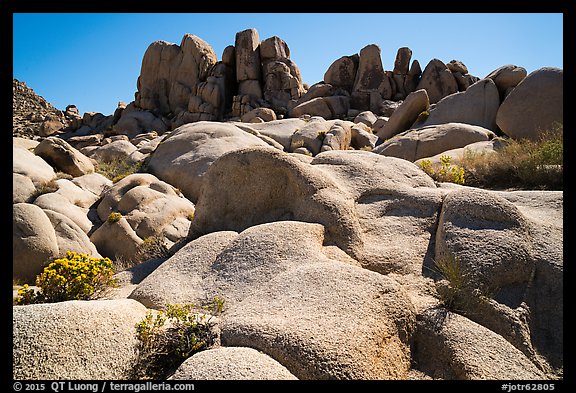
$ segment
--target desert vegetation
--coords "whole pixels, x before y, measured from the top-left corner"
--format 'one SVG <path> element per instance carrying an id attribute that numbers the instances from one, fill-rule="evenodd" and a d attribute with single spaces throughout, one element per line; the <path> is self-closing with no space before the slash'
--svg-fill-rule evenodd
<path id="1" fill-rule="evenodd" d="M 106 289 L 114 285 L 112 261 L 108 258 L 93 258 L 86 254 L 67 251 L 65 257 L 56 259 L 44 268 L 43 272 L 37 276 L 35 289 L 26 284 L 21 287 L 18 292 L 17 304 L 27 304 L 60 302 L 68 300 L 87 300 L 96 298 Z"/>
<path id="2" fill-rule="evenodd" d="M 104 161 L 99 163 L 96 167 L 96 172 L 101 174 L 112 181 L 114 184 L 131 174 L 136 173 L 142 172 L 144 169 L 144 165 L 142 161 L 136 162 L 127 157 L 123 158 L 117 158 L 106 162 Z"/>
<path id="3" fill-rule="evenodd" d="M 487 154 L 467 152 L 459 163 L 464 170 L 465 184 L 471 186 L 492 189 L 518 189 L 563 190 L 563 124 L 556 124 L 553 128 L 541 133 L 537 140 L 521 139 L 506 139 L 503 148 L 496 150 L 494 154 Z"/>
<path id="4" fill-rule="evenodd" d="M 194 304 L 168 304 L 165 311 L 148 312 L 145 318 L 136 325 L 137 336 L 140 341 L 139 359 L 134 372 L 134 377 L 140 379 L 164 379 L 174 372 L 181 363 L 195 353 L 213 346 L 218 338 L 213 326 L 216 316 L 222 313 L 224 309 L 224 300 L 216 296 L 211 302 L 200 307 L 200 314 Z"/>
<path id="5" fill-rule="evenodd" d="M 418 164 L 420 168 L 437 182 L 447 182 L 481 188 L 499 190 L 508 189 L 531 190 L 563 190 L 563 124 L 556 124 L 553 128 L 541 133 L 538 140 L 502 138 L 503 147 L 489 153 L 466 150 L 463 156 L 457 160 L 446 154 L 440 157 L 440 163 L 435 165 L 430 159 L 423 159 Z"/>

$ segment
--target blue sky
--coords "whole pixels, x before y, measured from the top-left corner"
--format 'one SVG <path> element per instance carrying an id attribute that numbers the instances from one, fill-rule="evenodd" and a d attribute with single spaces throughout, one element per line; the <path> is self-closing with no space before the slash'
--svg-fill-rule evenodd
<path id="1" fill-rule="evenodd" d="M 563 68 L 563 15 L 559 13 L 424 13 L 420 14 L 378 13 L 361 14 L 357 13 L 261 13 L 229 14 L 109 13 L 40 13 L 13 14 L 13 77 L 24 82 L 56 107 L 63 110 L 68 104 L 75 104 L 81 113 L 93 111 L 112 115 L 119 101 L 132 102 L 143 55 L 150 43 L 160 39 L 179 44 L 184 34 L 191 33 L 201 38 L 211 45 L 220 60 L 224 47 L 234 44 L 235 33 L 252 27 L 257 29 L 261 40 L 277 35 L 288 43 L 293 61 L 299 66 L 304 81 L 311 85 L 322 80 L 325 72 L 332 62 L 342 56 L 357 53 L 367 44 L 377 44 L 381 47 L 384 70 L 392 70 L 398 48 L 408 46 L 423 69 L 431 59 L 438 58 L 446 63 L 453 59 L 461 60 L 472 74 L 481 78 L 502 65 L 513 64 L 526 68 L 528 72 L 547 66 Z"/>

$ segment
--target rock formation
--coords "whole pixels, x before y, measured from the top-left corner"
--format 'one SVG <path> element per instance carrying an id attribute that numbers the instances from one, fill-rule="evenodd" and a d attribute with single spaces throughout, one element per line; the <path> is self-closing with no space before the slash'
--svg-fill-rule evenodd
<path id="1" fill-rule="evenodd" d="M 294 380 L 298 379 L 283 366 L 272 358 L 265 354 L 249 347 L 223 347 L 215 349 L 199 352 L 185 361 L 178 369 L 174 375 L 169 378 L 172 380 Z"/>
<path id="2" fill-rule="evenodd" d="M 15 306 L 13 312 L 13 375 L 15 379 L 75 379 L 79 380 L 92 379 L 130 379 L 133 364 L 137 358 L 138 341 L 134 333 L 134 325 L 145 317 L 146 308 L 136 301 L 125 299 L 87 302 L 78 301 L 20 306 Z M 38 362 L 38 357 L 44 361 Z"/>
<path id="3" fill-rule="evenodd" d="M 216 55 L 208 43 L 191 34 L 186 34 L 183 38 L 180 45 L 172 44 L 162 41 L 156 41 L 148 47 L 142 61 L 142 67 L 138 82 L 138 89 L 135 102 L 136 106 L 163 115 L 173 114 L 177 116 L 188 108 L 190 97 L 199 82 L 206 79 L 210 68 L 216 63 Z"/>
<path id="4" fill-rule="evenodd" d="M 31 138 L 36 135 L 47 136 L 52 134 L 65 127 L 66 121 L 65 115 L 37 94 L 23 82 L 13 79 L 13 136 Z"/>
<path id="5" fill-rule="evenodd" d="M 255 29 L 240 31 L 218 59 L 208 44 L 192 34 L 185 35 L 180 45 L 157 41 L 146 50 L 134 103 L 122 104 L 109 116 L 68 106 L 54 127 L 31 119 L 46 118 L 53 107 L 39 99 L 15 100 L 13 149 L 13 283 L 32 285 L 46 263 L 71 251 L 112 258 L 116 266 L 135 258 L 149 238 L 159 238 L 167 253 L 136 262 L 115 275 L 118 286 L 105 293 L 103 299 L 13 306 L 13 376 L 17 379 L 133 379 L 140 349 L 135 326 L 147 316 L 174 304 L 202 304 L 207 300 L 222 297 L 226 305 L 213 324 L 219 339 L 214 345 L 182 361 L 169 380 L 194 379 L 559 379 L 563 374 L 563 191 L 497 191 L 436 182 L 414 163 L 424 159 L 434 161 L 447 154 L 455 158 L 469 151 L 494 152 L 511 138 L 538 138 L 540 132 L 562 121 L 562 69 L 544 68 L 526 75 L 524 68 L 507 64 L 478 81 L 462 62 L 433 60 L 422 70 L 408 47 L 398 49 L 392 71 L 385 71 L 378 45 L 368 45 L 357 54 L 337 58 L 320 81 L 306 89 L 286 43 L 276 35 L 261 41 Z M 14 80 L 14 97 L 34 97 L 26 86 Z M 127 165 L 133 173 L 107 174 L 106 167 Z"/>
<path id="6" fill-rule="evenodd" d="M 496 115 L 500 105 L 499 100 L 498 90 L 494 82 L 489 78 L 485 78 L 471 85 L 464 91 L 451 94 L 439 100 L 426 118 L 422 121 L 416 122 L 415 120 L 411 128 L 425 127 L 423 126 L 451 123 L 464 123 L 472 125 L 480 126 L 495 132 L 498 130 L 496 123 Z"/>
<path id="7" fill-rule="evenodd" d="M 496 117 L 496 124 L 506 135 L 516 138 L 525 138 L 536 140 L 541 133 L 563 122 L 563 70 L 556 68 L 542 68 L 531 73 L 519 83 L 506 97 L 499 108 Z"/>
<path id="8" fill-rule="evenodd" d="M 67 127 L 46 122 L 44 134 L 69 131 L 62 136 L 66 138 L 101 133 L 105 136 L 122 134 L 132 138 L 139 134 L 152 131 L 162 134 L 190 122 L 233 120 L 240 119 L 244 122 L 269 121 L 285 117 L 320 116 L 327 120 L 336 119 L 352 120 L 361 111 L 370 111 L 377 116 L 389 116 L 391 107 L 400 103 L 411 93 L 419 89 L 426 90 L 431 104 L 452 93 L 465 90 L 479 79 L 467 73 L 468 69 L 461 61 L 453 60 L 446 64 L 434 58 L 422 72 L 419 62 L 412 59 L 412 51 L 406 47 L 398 48 L 392 70 L 386 71 L 383 66 L 380 47 L 375 44 L 368 45 L 355 54 L 337 59 L 326 71 L 324 80 L 305 88 L 298 66 L 290 59 L 290 50 L 287 43 L 279 37 L 274 36 L 261 41 L 258 32 L 253 28 L 236 33 L 234 44 L 225 48 L 219 61 L 210 45 L 194 34 L 186 34 L 179 45 L 161 41 L 152 42 L 144 54 L 134 102 L 128 104 L 120 103 L 114 114 L 107 116 L 99 113 L 87 112 L 81 118 L 75 106 L 69 105 L 64 113 Z M 499 89 L 510 89 L 511 83 L 504 69 L 490 76 L 500 84 Z M 273 111 L 274 115 L 246 115 L 258 108 Z"/>

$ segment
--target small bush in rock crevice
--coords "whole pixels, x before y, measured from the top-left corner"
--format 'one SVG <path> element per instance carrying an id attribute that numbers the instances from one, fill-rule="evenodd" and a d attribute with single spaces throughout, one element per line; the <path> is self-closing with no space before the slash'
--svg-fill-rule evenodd
<path id="1" fill-rule="evenodd" d="M 113 223 L 117 222 L 122 218 L 122 214 L 118 212 L 111 212 L 108 217 L 107 219 L 108 223 Z"/>
<path id="2" fill-rule="evenodd" d="M 181 363 L 195 353 L 209 348 L 216 343 L 217 335 L 213 330 L 213 318 L 223 311 L 224 301 L 217 297 L 201 308 L 209 314 L 199 314 L 194 312 L 194 306 L 190 304 L 184 305 L 168 304 L 166 311 L 158 311 L 155 316 L 150 310 L 144 319 L 136 325 L 137 336 L 140 341 L 139 360 L 134 370 L 134 378 L 141 379 L 165 379 L 175 371 Z"/>
<path id="3" fill-rule="evenodd" d="M 142 243 L 139 244 L 135 253 L 129 257 L 123 257 L 117 256 L 115 260 L 113 261 L 116 272 L 120 272 L 131 268 L 152 259 L 165 259 L 169 258 L 171 254 L 167 244 L 165 236 L 162 233 L 145 238 Z"/>
<path id="4" fill-rule="evenodd" d="M 95 169 L 96 172 L 103 175 L 114 183 L 116 183 L 121 180 L 128 175 L 141 172 L 145 172 L 145 165 L 143 161 L 135 162 L 129 158 L 121 158 L 106 162 L 98 162 L 98 163 Z"/>
<path id="5" fill-rule="evenodd" d="M 451 255 L 449 255 L 435 261 L 434 270 L 440 274 L 444 282 L 443 285 L 438 285 L 440 299 L 445 308 L 453 311 L 454 309 L 457 298 L 466 287 L 468 283 L 467 275 L 459 259 Z"/>
<path id="6" fill-rule="evenodd" d="M 469 271 L 460 259 L 449 253 L 441 257 L 435 261 L 433 271 L 441 276 L 439 280 L 435 282 L 437 297 L 440 301 L 440 309 L 443 311 L 437 315 L 443 317 L 447 316 L 448 311 L 466 316 L 471 319 L 477 321 L 483 318 L 483 313 L 490 309 L 494 296 L 499 290 L 495 287 L 487 287 L 478 283 L 473 280 Z M 443 322 L 443 318 L 438 318 L 436 322 L 439 327 Z"/>
<path id="7" fill-rule="evenodd" d="M 146 261 L 150 259 L 159 258 L 167 258 L 169 255 L 169 251 L 166 245 L 165 235 L 161 234 L 158 235 L 152 236 L 145 238 L 139 246 L 135 256 L 138 261 L 142 262 Z"/>

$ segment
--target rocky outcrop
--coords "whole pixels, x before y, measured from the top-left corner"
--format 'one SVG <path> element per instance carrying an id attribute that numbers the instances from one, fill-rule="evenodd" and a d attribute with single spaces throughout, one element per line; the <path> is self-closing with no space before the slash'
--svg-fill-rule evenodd
<path id="1" fill-rule="evenodd" d="M 295 380 L 298 379 L 283 366 L 272 358 L 265 354 L 254 349 L 246 347 L 221 347 L 197 353 L 184 362 L 169 379 L 172 380 Z"/>
<path id="2" fill-rule="evenodd" d="M 511 90 L 519 84 L 527 75 L 527 71 L 523 67 L 519 67 L 514 65 L 508 64 L 500 67 L 489 73 L 485 78 L 489 78 L 493 80 L 497 87 L 499 92 L 500 97 L 500 101 L 503 101 L 505 97 L 509 94 Z"/>
<path id="3" fill-rule="evenodd" d="M 452 93 L 464 91 L 479 79 L 468 73 L 468 69 L 462 62 L 454 60 L 446 64 L 437 59 L 430 62 L 423 73 L 417 60 L 412 60 L 412 50 L 406 46 L 398 49 L 392 70 L 386 71 L 383 66 L 380 47 L 376 44 L 368 44 L 357 54 L 342 57 L 333 62 L 325 74 L 324 80 L 305 88 L 298 66 L 290 58 L 290 50 L 286 42 L 279 37 L 273 36 L 261 41 L 257 30 L 252 28 L 237 32 L 233 45 L 225 48 L 219 61 L 209 44 L 192 34 L 185 34 L 180 45 L 159 41 L 151 44 L 144 55 L 135 101 L 127 105 L 122 103 L 112 116 L 88 112 L 80 119 L 75 107 L 71 105 L 66 115 L 75 136 L 93 133 L 124 134 L 132 138 L 139 133 L 156 131 L 160 134 L 188 123 L 202 121 L 219 121 L 232 118 L 241 118 L 258 107 L 274 110 L 277 119 L 284 116 L 299 117 L 303 115 L 320 116 L 326 119 L 352 119 L 357 113 L 368 110 L 378 115 L 388 115 L 390 103 L 401 101 L 416 89 L 426 89 L 432 104 Z"/>
<path id="4" fill-rule="evenodd" d="M 13 277 L 26 282 L 31 282 L 42 270 L 46 261 L 58 256 L 58 251 L 56 237 L 55 233 L 50 221 L 41 208 L 35 205 L 26 203 L 18 203 L 13 205 Z"/>
<path id="5" fill-rule="evenodd" d="M 390 117 L 388 121 L 382 124 L 382 126 L 375 129 L 375 133 L 380 139 L 385 140 L 390 138 L 395 135 L 408 129 L 416 122 L 422 112 L 426 112 L 430 105 L 426 90 L 421 89 L 410 93 L 398 108 L 394 112 Z"/>
<path id="6" fill-rule="evenodd" d="M 255 108 L 263 106 L 270 106 L 276 113 L 284 115 L 305 92 L 300 72 L 297 66 L 290 58 L 290 51 L 287 43 L 278 37 L 274 36 L 260 42 L 256 29 L 249 29 L 236 34 L 236 78 L 238 85 L 238 95 L 234 97 L 233 110 L 232 115 L 241 117 Z"/>
<path id="7" fill-rule="evenodd" d="M 373 152 L 384 155 L 401 158 L 413 162 L 422 158 L 432 156 L 451 149 L 460 148 L 472 143 L 491 140 L 496 135 L 491 131 L 482 127 L 461 123 L 447 123 L 408 130 L 397 135 L 389 139 L 375 148 Z"/>
<path id="8" fill-rule="evenodd" d="M 468 68 L 461 62 L 453 59 L 448 65 L 437 59 L 433 59 L 422 72 L 419 62 L 414 59 L 410 65 L 412 51 L 407 47 L 398 48 L 392 71 L 385 71 L 381 59 L 381 52 L 379 46 L 374 43 L 363 48 L 359 54 L 342 57 L 332 63 L 325 74 L 323 82 L 313 85 L 297 104 L 300 106 L 310 99 L 314 99 L 318 102 L 323 102 L 322 98 L 338 97 L 341 101 L 349 97 L 351 112 L 369 110 L 378 115 L 390 116 L 387 109 L 391 103 L 397 103 L 407 98 L 412 92 L 422 89 L 427 92 L 430 104 L 434 104 L 443 98 L 457 92 L 464 92 L 472 85 L 477 82 L 478 78 L 468 73 Z M 291 116 L 299 116 L 304 113 L 314 116 L 333 116 L 329 118 L 344 117 L 336 112 L 329 113 L 316 106 L 310 106 L 291 113 Z M 315 95 L 310 95 L 313 90 Z"/>
<path id="9" fill-rule="evenodd" d="M 425 116 L 422 121 L 414 121 L 412 128 L 418 128 L 449 123 L 463 123 L 482 127 L 495 132 L 499 129 L 496 124 L 496 115 L 500 105 L 498 91 L 496 86 L 492 79 L 487 78 L 479 81 L 471 85 L 464 91 L 451 94 L 438 101 L 434 107 L 429 110 L 428 116 Z"/>
<path id="10" fill-rule="evenodd" d="M 45 161 L 60 171 L 68 174 L 72 176 L 77 177 L 90 173 L 94 171 L 94 166 L 90 159 L 74 148 L 63 139 L 54 137 L 49 137 L 40 142 L 34 150 L 34 154 L 45 159 Z"/>
<path id="11" fill-rule="evenodd" d="M 407 47 L 398 48 L 392 70 L 386 71 L 382 63 L 380 47 L 376 44 L 367 45 L 357 54 L 341 57 L 333 62 L 324 75 L 324 80 L 305 88 L 298 66 L 290 59 L 290 50 L 286 42 L 275 35 L 262 41 L 254 28 L 236 33 L 234 44 L 225 48 L 219 61 L 209 44 L 192 34 L 186 34 L 179 45 L 158 41 L 151 44 L 144 55 L 135 101 L 129 104 L 120 103 L 114 114 L 107 116 L 100 113 L 86 112 L 82 117 L 75 106 L 69 105 L 64 113 L 47 116 L 44 135 L 58 131 L 65 138 L 84 136 L 102 133 L 106 136 L 121 134 L 126 135 L 131 139 L 140 133 L 155 131 L 160 135 L 188 123 L 202 121 L 218 121 L 246 117 L 245 122 L 264 122 L 285 117 L 320 116 L 327 120 L 336 119 L 352 120 L 358 113 L 369 110 L 377 116 L 391 116 L 391 107 L 396 107 L 414 91 L 422 89 L 428 93 L 432 117 L 415 120 L 410 128 L 417 128 L 429 125 L 456 122 L 478 125 L 499 132 L 492 115 L 504 99 L 525 78 L 525 69 L 508 64 L 495 70 L 484 78 L 493 81 L 498 91 L 499 102 L 494 102 L 492 89 L 486 80 L 481 84 L 486 88 L 483 94 L 478 86 L 466 96 L 457 95 L 435 109 L 434 104 L 447 97 L 459 92 L 464 93 L 479 81 L 460 60 L 455 60 L 445 63 L 438 59 L 432 59 L 422 71 L 419 62 L 412 58 L 412 50 Z M 275 112 L 264 116 L 247 115 L 256 109 Z M 62 126 L 50 126 L 50 121 L 61 122 Z"/>
<path id="12" fill-rule="evenodd" d="M 263 97 L 274 108 L 278 110 L 286 110 L 292 100 L 298 100 L 305 92 L 301 75 L 298 67 L 290 58 L 290 51 L 287 44 L 278 37 L 274 36 L 265 40 L 260 43 L 260 52 L 262 65 L 263 87 Z"/>
<path id="13" fill-rule="evenodd" d="M 365 47 L 360 51 L 358 68 L 351 95 L 351 107 L 358 109 L 368 109 L 374 112 L 378 110 L 376 107 L 382 99 L 390 99 L 392 95 L 392 90 L 390 85 L 390 81 L 384 70 L 381 59 L 381 51 L 379 46 L 373 44 Z"/>
<path id="14" fill-rule="evenodd" d="M 433 104 L 441 100 L 442 98 L 454 93 L 458 92 L 458 85 L 449 68 L 440 59 L 432 59 L 425 68 L 416 89 L 425 89 L 428 94 L 430 103 Z"/>
<path id="15" fill-rule="evenodd" d="M 161 181 L 151 174 L 132 174 L 124 178 L 112 186 L 103 196 L 97 207 L 98 216 L 103 223 L 113 211 L 122 215 L 135 233 L 142 240 L 152 237 L 162 237 L 168 248 L 187 235 L 191 219 L 194 214 L 194 205 L 168 183 Z M 118 244 L 118 249 L 123 248 L 124 244 Z M 114 253 L 106 256 L 114 257 Z"/>
<path id="16" fill-rule="evenodd" d="M 164 116 L 169 117 L 173 129 L 190 122 L 220 120 L 230 116 L 241 117 L 256 108 L 269 107 L 280 113 L 286 113 L 289 103 L 298 99 L 305 92 L 298 67 L 290 58 L 290 52 L 287 44 L 281 38 L 274 36 L 261 42 L 256 29 L 247 29 L 236 34 L 234 46 L 226 47 L 222 55 L 222 60 L 218 61 L 210 45 L 192 34 L 185 35 L 180 46 L 160 41 L 151 44 L 144 56 L 135 103 L 137 108 L 152 112 L 145 112 L 137 117 L 147 116 L 147 123 L 162 121 Z M 128 128 L 132 130 L 140 126 L 133 120 L 135 113 L 124 119 L 120 118 L 119 130 Z M 151 131 L 151 127 L 144 127 L 144 131 Z M 156 114 L 158 121 L 151 118 Z"/>
<path id="17" fill-rule="evenodd" d="M 175 115 L 187 110 L 191 95 L 193 90 L 199 82 L 206 79 L 209 70 L 216 62 L 216 56 L 210 45 L 198 37 L 191 34 L 185 34 L 180 45 L 173 44 L 163 41 L 156 41 L 149 46 L 143 58 L 141 72 L 138 78 L 138 89 L 135 102 L 136 106 L 163 115 L 167 115 L 171 113 Z"/>
<path id="18" fill-rule="evenodd" d="M 257 137 L 249 134 L 231 124 L 207 122 L 198 122 L 184 125 L 173 131 L 158 147 L 151 156 L 148 165 L 149 171 L 160 179 L 180 189 L 184 196 L 193 202 L 196 201 L 204 181 L 204 174 L 212 162 L 225 153 L 240 148 L 251 146 L 270 146 Z"/>
<path id="19" fill-rule="evenodd" d="M 513 138 L 525 138 L 533 140 L 537 140 L 540 134 L 550 130 L 563 122 L 563 70 L 556 68 L 541 68 L 529 74 L 508 94 L 500 106 L 496 118 L 497 125 L 505 134 Z"/>
<path id="20" fill-rule="evenodd" d="M 170 379 L 562 379 L 563 370 L 563 191 L 495 191 L 435 182 L 416 163 L 449 155 L 455 161 L 470 151 L 495 152 L 511 138 L 537 138 L 539 131 L 562 119 L 562 70 L 543 68 L 525 77 L 521 67 L 505 65 L 478 82 L 461 61 L 432 60 L 423 72 L 408 47 L 398 49 L 392 71 L 384 70 L 378 45 L 367 45 L 360 53 L 335 60 L 321 81 L 306 90 L 286 42 L 275 36 L 261 41 L 253 28 L 239 33 L 234 44 L 225 48 L 219 62 L 207 42 L 187 34 L 180 45 L 155 42 L 145 54 L 135 102 L 123 104 L 110 116 L 67 106 L 61 128 L 47 122 L 34 136 L 37 141 L 13 137 L 13 283 L 31 285 L 46 263 L 70 250 L 113 259 L 115 268 L 139 263 L 114 275 L 118 286 L 103 294 L 108 299 L 16 306 L 13 313 L 13 373 L 15 379 L 133 379 L 140 350 L 135 327 L 146 315 L 176 304 L 193 304 L 198 308 L 216 296 L 224 300 L 224 311 L 217 316 L 218 341 L 213 346 L 184 361 Z M 139 173 L 109 177 L 94 173 L 123 162 Z M 162 257 L 142 254 L 152 238 L 162 240 Z M 514 132 L 516 125 L 523 126 L 527 133 Z"/>
<path id="21" fill-rule="evenodd" d="M 255 134 L 262 132 L 286 141 L 297 125 L 327 129 L 320 146 L 333 146 L 327 134 L 339 141 L 360 124 L 314 118 L 278 120 L 249 126 L 204 122 L 181 127 L 196 136 L 193 150 L 181 142 L 169 148 L 195 152 L 193 157 L 213 143 L 207 135 L 221 135 L 221 142 L 244 134 L 264 144 L 232 149 L 207 160 L 194 206 L 194 221 L 177 216 L 189 225 L 188 239 L 179 231 L 169 259 L 146 262 L 140 270 L 124 274 L 112 296 L 142 304 L 130 327 L 143 318 L 146 308 L 163 309 L 169 304 L 200 304 L 216 296 L 225 299 L 225 311 L 219 318 L 221 350 L 211 349 L 186 361 L 172 378 L 217 378 L 211 370 L 219 365 L 227 371 L 217 375 L 241 378 L 358 379 L 402 379 L 418 377 L 457 379 L 525 378 L 530 379 L 552 378 L 562 367 L 562 289 L 558 284 L 563 276 L 562 235 L 562 192 L 495 192 L 436 184 L 412 162 L 365 151 L 326 150 L 309 157 L 272 148 Z M 128 257 L 136 252 L 144 237 L 161 232 L 168 238 L 172 230 L 185 227 L 170 220 L 176 199 L 184 200 L 167 180 L 162 181 L 149 174 L 133 174 L 113 185 L 102 182 L 95 173 L 69 179 L 54 180 L 58 188 L 31 203 L 14 204 L 15 217 L 24 217 L 24 212 L 32 209 L 45 218 L 42 226 L 25 217 L 16 221 L 17 228 L 29 228 L 32 234 L 15 238 L 14 244 L 41 238 L 40 227 L 49 235 L 48 248 L 34 247 L 55 257 L 65 248 L 98 246 L 91 254 Z M 41 368 L 17 374 L 31 379 L 64 375 L 57 356 L 86 359 L 95 365 L 81 371 L 68 367 L 71 376 L 89 379 L 106 361 L 77 348 L 71 356 L 66 342 Z M 449 304 L 445 297 L 451 284 L 433 264 L 449 255 L 462 262 L 467 285 Z M 130 352 L 130 341 L 123 340 L 120 365 L 107 371 L 117 379 L 129 378 L 128 367 L 136 363 Z M 41 269 L 39 254 L 27 259 L 15 252 L 14 270 L 25 268 L 28 259 L 35 270 L 26 281 Z M 90 218 L 90 208 L 98 207 L 99 221 L 91 221 L 90 238 L 74 220 Z M 23 343 L 30 338 L 17 338 L 18 359 L 31 356 Z M 124 215 L 119 221 L 100 223 L 113 210 Z M 27 322 L 37 313 L 35 306 L 21 306 Z M 184 130 L 166 135 L 152 156 Z M 44 353 L 56 339 L 49 339 L 35 346 L 37 353 Z M 99 354 L 107 353 L 106 344 L 86 339 L 88 348 L 101 347 Z M 182 178 L 191 166 L 171 166 L 173 174 Z M 248 367 L 246 361 L 253 353 L 262 370 Z M 132 140 L 134 144 L 147 143 L 157 138 L 153 134 Z M 70 197 L 79 204 L 77 212 L 64 201 Z M 119 326 L 112 337 L 128 334 Z M 472 126 L 458 124 L 459 133 Z M 207 364 L 202 372 L 194 365 Z M 491 132 L 480 128 L 486 139 Z M 89 328 L 77 327 L 80 335 Z"/>
<path id="22" fill-rule="evenodd" d="M 37 95 L 34 91 L 23 82 L 13 79 L 13 136 L 18 137 L 34 138 L 41 135 L 46 136 L 53 134 L 66 127 L 67 123 L 65 115 L 42 97 Z"/>
<path id="23" fill-rule="evenodd" d="M 389 158 L 376 165 L 380 159 L 371 153 L 335 152 L 321 153 L 308 164 L 265 149 L 249 149 L 227 154 L 216 161 L 207 172 L 208 180 L 215 176 L 219 181 L 209 181 L 215 191 L 200 195 L 192 233 L 211 232 L 188 244 L 140 284 L 131 296 L 152 307 L 160 307 L 171 302 L 196 302 L 219 294 L 229 300 L 229 307 L 221 325 L 223 345 L 243 346 L 249 343 L 278 360 L 299 378 L 324 378 L 323 370 L 308 365 L 302 370 L 302 359 L 326 359 L 322 340 L 317 338 L 304 354 L 295 343 L 306 342 L 305 328 L 291 327 L 286 321 L 296 319 L 285 312 L 295 307 L 301 317 L 306 313 L 297 306 L 275 306 L 275 302 L 286 305 L 292 295 L 283 296 L 283 290 L 310 286 L 308 275 L 322 264 L 323 282 L 332 274 L 331 266 L 351 270 L 346 277 L 356 277 L 351 273 L 362 266 L 404 283 L 411 282 L 436 260 L 440 260 L 446 237 L 445 221 L 450 211 L 467 216 L 459 225 L 468 228 L 475 223 L 508 239 L 507 229 L 498 225 L 506 215 L 517 217 L 523 224 L 518 228 L 528 237 L 527 224 L 516 206 L 493 193 L 478 195 L 478 201 L 469 205 L 478 207 L 483 218 L 478 218 L 474 212 L 452 207 L 452 200 L 468 194 L 454 190 L 444 197 L 445 191 L 436 188 L 423 177 L 409 186 L 389 169 L 395 159 Z M 482 269 L 508 265 L 493 262 L 479 265 L 471 279 L 482 292 L 487 286 L 496 285 L 501 292 L 483 306 L 470 310 L 461 326 L 475 322 L 486 338 L 496 335 L 516 355 L 506 360 L 512 370 L 517 366 L 527 378 L 541 378 L 544 367 L 530 344 L 531 336 L 529 324 L 511 296 L 529 296 L 511 289 L 517 287 L 518 274 L 482 273 Z M 486 347 L 485 354 L 472 356 L 449 345 L 441 350 L 454 355 L 454 364 L 438 366 L 445 378 L 502 378 L 508 371 L 482 366 L 483 358 L 497 356 L 498 348 Z M 310 179 L 305 184 L 314 184 L 314 178 L 321 173 L 325 181 L 320 194 L 302 197 L 302 201 L 330 201 L 334 213 L 340 211 L 355 219 L 348 224 L 348 232 L 338 232 L 334 228 L 345 224 L 344 217 L 307 213 L 303 206 L 291 205 L 297 200 L 298 177 Z M 514 251 L 504 251 L 507 246 L 495 236 L 494 243 L 498 249 L 490 253 L 496 258 L 517 255 Z M 419 351 L 429 357 L 430 334 L 424 333 Z M 278 168 L 264 183 L 254 183 L 260 169 L 270 175 L 268 168 Z M 252 178 L 254 188 L 230 182 L 234 179 Z M 360 375 L 355 367 L 348 368 L 339 361 L 343 375 Z M 269 180 L 284 178 L 289 174 L 286 184 L 297 188 L 289 190 Z M 317 222 L 322 220 L 322 225 L 291 222 L 275 222 L 286 218 Z M 519 248 L 528 241 L 514 238 L 507 244 Z M 330 244 L 335 244 L 349 254 L 333 254 Z M 418 284 L 419 297 L 427 297 L 426 285 Z M 362 367 L 363 378 L 370 378 L 370 368 Z M 273 191 L 277 193 L 275 198 L 257 198 Z M 167 280 L 176 284 L 170 290 L 161 284 Z M 483 285 L 482 280 L 498 278 L 499 282 Z M 466 261 L 486 261 L 479 257 L 467 256 Z M 270 201 L 280 201 L 284 210 L 271 205 Z M 315 331 L 328 322 L 315 321 Z M 235 193 L 229 193 L 219 184 L 227 184 Z M 528 261 L 533 259 L 532 251 L 526 249 Z M 422 361 L 422 369 L 435 375 Z M 290 200 L 278 199 L 283 195 L 291 195 Z M 464 239 L 467 235 L 456 235 L 452 239 Z M 322 297 L 321 303 L 327 308 L 328 300 Z M 387 234 L 387 228 L 395 227 L 394 233 Z M 275 314 L 276 309 L 284 310 L 280 316 Z M 357 203 L 347 205 L 346 198 Z M 444 228 L 436 233 L 436 224 Z M 233 217 L 233 211 L 244 213 Z M 286 344 L 279 347 L 278 338 Z M 330 332 L 341 331 L 331 326 Z M 464 250 L 462 244 L 453 249 Z M 486 237 L 480 232 L 473 236 Z M 347 239 L 358 239 L 347 244 Z M 506 281 L 506 276 L 516 281 Z M 317 294 L 307 299 L 317 299 Z"/>
<path id="24" fill-rule="evenodd" d="M 92 380 L 105 379 L 132 379 L 132 371 L 138 355 L 138 342 L 134 326 L 146 316 L 146 308 L 136 301 L 125 299 L 119 300 L 89 301 L 78 301 L 20 306 L 13 306 L 13 378 L 21 380 L 54 379 Z"/>
<path id="25" fill-rule="evenodd" d="M 156 122 L 156 131 L 163 132 L 160 121 L 166 125 L 167 119 L 172 129 L 191 122 L 220 120 L 231 117 L 241 117 L 254 109 L 261 107 L 270 108 L 280 115 L 284 115 L 305 92 L 300 72 L 296 64 L 291 60 L 288 45 L 281 38 L 274 36 L 261 42 L 258 33 L 255 29 L 248 29 L 237 33 L 234 46 L 227 46 L 222 55 L 222 60 L 218 61 L 210 45 L 190 33 L 185 35 L 180 46 L 162 41 L 155 42 L 149 46 L 144 57 L 134 106 L 141 113 L 122 113 L 119 124 L 115 124 L 115 132 L 134 132 L 137 128 L 145 132 L 155 129 L 148 125 Z"/>

